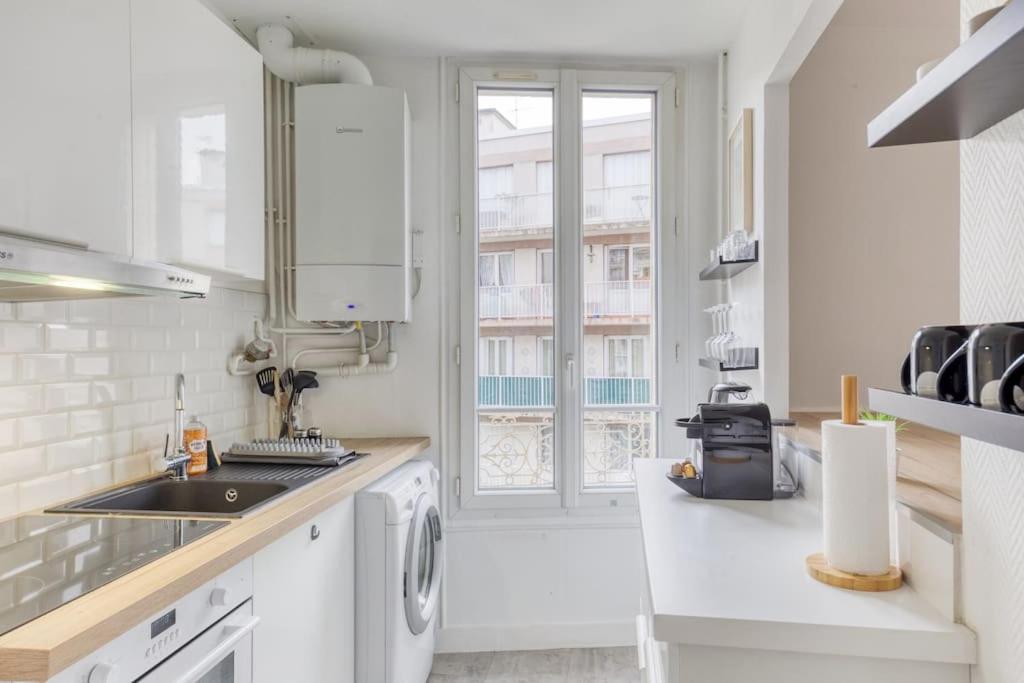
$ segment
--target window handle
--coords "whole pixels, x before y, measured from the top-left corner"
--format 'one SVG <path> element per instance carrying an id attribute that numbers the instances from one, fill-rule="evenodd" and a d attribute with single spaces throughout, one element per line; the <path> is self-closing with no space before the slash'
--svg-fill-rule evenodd
<path id="1" fill-rule="evenodd" d="M 576 388 L 575 365 L 575 360 L 573 354 L 566 354 L 566 369 L 569 388 L 574 390 Z"/>

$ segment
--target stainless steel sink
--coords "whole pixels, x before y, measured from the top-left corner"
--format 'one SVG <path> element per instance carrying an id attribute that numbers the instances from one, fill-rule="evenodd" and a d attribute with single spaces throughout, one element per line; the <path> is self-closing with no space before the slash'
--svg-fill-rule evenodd
<path id="1" fill-rule="evenodd" d="M 292 487 L 284 483 L 247 481 L 211 481 L 199 479 L 180 481 L 163 479 L 138 484 L 75 501 L 62 508 L 55 508 L 47 512 L 77 513 L 110 513 L 130 515 L 163 515 L 197 517 L 238 517 L 276 497 L 289 491 Z"/>

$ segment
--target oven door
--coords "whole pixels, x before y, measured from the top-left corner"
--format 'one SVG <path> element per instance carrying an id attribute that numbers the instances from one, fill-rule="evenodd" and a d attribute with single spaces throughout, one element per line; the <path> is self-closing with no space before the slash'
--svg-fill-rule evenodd
<path id="1" fill-rule="evenodd" d="M 253 632 L 260 619 L 253 615 L 251 599 L 247 601 L 209 628 L 187 645 L 138 680 L 147 683 L 253 683 L 253 656 L 252 650 Z"/>

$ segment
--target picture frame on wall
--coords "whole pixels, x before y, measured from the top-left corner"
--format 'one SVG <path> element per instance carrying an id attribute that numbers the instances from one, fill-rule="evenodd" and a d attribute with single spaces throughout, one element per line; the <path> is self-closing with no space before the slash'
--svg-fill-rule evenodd
<path id="1" fill-rule="evenodd" d="M 727 214 L 727 222 L 728 232 L 739 230 L 753 231 L 753 110 L 747 107 L 742 112 L 740 118 L 730 132 L 728 143 L 727 176 L 728 193 Z"/>

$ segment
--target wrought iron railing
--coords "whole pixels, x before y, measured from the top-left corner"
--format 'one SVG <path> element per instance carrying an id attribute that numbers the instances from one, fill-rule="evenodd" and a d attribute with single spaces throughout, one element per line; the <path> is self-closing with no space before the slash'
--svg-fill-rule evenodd
<path id="1" fill-rule="evenodd" d="M 551 407 L 554 403 L 554 385 L 552 376 L 513 376 L 481 375 L 478 384 L 478 405 L 483 408 L 532 408 Z M 652 401 L 650 378 L 612 377 L 586 377 L 584 381 L 584 398 L 586 406 L 618 406 L 649 405 Z"/>

